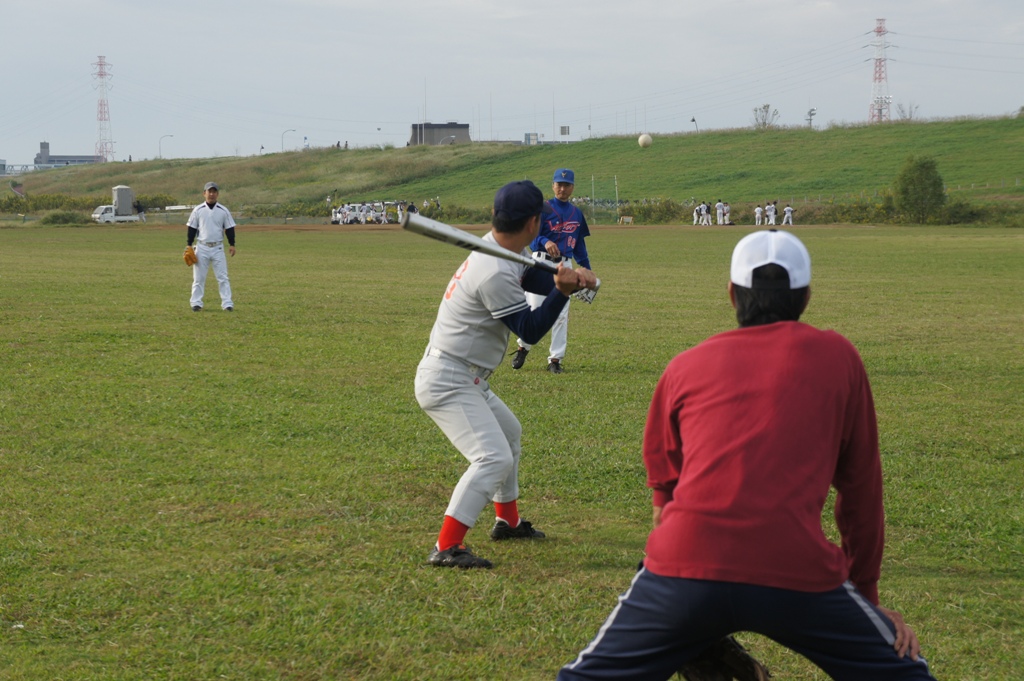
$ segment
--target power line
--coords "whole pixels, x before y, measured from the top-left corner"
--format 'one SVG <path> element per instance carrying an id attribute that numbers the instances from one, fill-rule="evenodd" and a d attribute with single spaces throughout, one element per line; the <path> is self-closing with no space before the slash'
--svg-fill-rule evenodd
<path id="1" fill-rule="evenodd" d="M 918 52 L 933 54 L 940 54 L 948 56 L 981 58 L 985 59 L 1008 60 L 1019 60 L 1024 61 L 1024 56 L 1016 57 L 1017 56 L 994 55 L 986 55 L 967 53 L 952 53 L 947 51 L 937 50 L 930 50 L 915 48 L 904 48 L 908 51 L 917 53 Z"/>
<path id="2" fill-rule="evenodd" d="M 980 41 L 957 38 L 950 38 L 934 36 L 928 36 L 904 33 L 900 32 L 890 31 L 893 35 L 897 35 L 918 38 L 956 42 L 990 45 L 996 45 L 1020 47 L 1024 47 L 1024 43 L 1017 43 L 993 41 Z"/>
<path id="3" fill-rule="evenodd" d="M 1013 75 L 1024 75 L 1024 72 L 1009 71 L 958 66 L 952 66 L 932 64 L 925 64 L 899 59 L 891 59 L 891 61 L 896 61 L 901 64 L 906 64 L 931 68 L 936 68 L 952 70 L 960 70 L 982 72 L 1002 74 Z"/>

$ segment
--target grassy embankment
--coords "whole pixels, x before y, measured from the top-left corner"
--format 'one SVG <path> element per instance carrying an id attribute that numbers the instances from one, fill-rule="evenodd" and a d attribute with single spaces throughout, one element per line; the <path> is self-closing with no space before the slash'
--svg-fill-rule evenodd
<path id="1" fill-rule="evenodd" d="M 496 187 L 512 179 L 531 178 L 546 190 L 555 167 L 568 166 L 577 170 L 577 195 L 608 199 L 621 199 L 727 200 L 739 211 L 748 212 L 754 203 L 772 199 L 784 202 L 844 201 L 872 197 L 890 185 L 908 154 L 933 156 L 952 196 L 983 204 L 1017 204 L 1024 199 L 1024 176 L 1019 161 L 1024 152 L 1024 119 L 1006 118 L 812 129 L 714 131 L 658 137 L 650 149 L 641 149 L 633 138 L 603 138 L 572 144 L 528 148 L 512 145 L 478 144 L 457 146 L 343 150 L 329 149 L 228 158 L 159 160 L 77 167 L 30 174 L 22 178 L 27 191 L 34 194 L 59 193 L 109 200 L 110 186 L 128 183 L 139 194 L 168 194 L 183 203 L 199 201 L 202 184 L 212 178 L 223 184 L 222 200 L 240 215 L 258 205 L 295 203 L 327 214 L 325 198 L 330 193 L 336 203 L 351 200 L 417 200 L 440 197 L 443 203 L 486 212 Z"/>

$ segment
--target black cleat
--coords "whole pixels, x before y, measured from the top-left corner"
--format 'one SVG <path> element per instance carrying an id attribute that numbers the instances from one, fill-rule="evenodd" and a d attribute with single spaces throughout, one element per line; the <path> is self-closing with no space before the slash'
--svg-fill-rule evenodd
<path id="1" fill-rule="evenodd" d="M 474 554 L 464 545 L 456 545 L 440 552 L 436 545 L 428 557 L 428 562 L 432 565 L 438 567 L 455 567 L 464 569 L 477 568 L 484 568 L 489 569 L 493 566 L 491 562 Z"/>
<path id="2" fill-rule="evenodd" d="M 554 374 L 561 374 L 564 370 L 559 360 L 554 359 L 549 361 L 547 369 L 550 372 Z"/>
<path id="3" fill-rule="evenodd" d="M 202 307 L 197 305 L 196 306 L 192 306 L 192 311 L 195 312 L 200 312 L 202 309 Z"/>
<path id="4" fill-rule="evenodd" d="M 746 681 L 769 681 L 772 676 L 768 669 L 748 652 L 733 636 L 728 636 L 715 643 L 677 671 L 687 681 L 721 681 L 734 678 Z"/>
<path id="5" fill-rule="evenodd" d="M 229 312 L 233 312 L 233 307 L 230 306 L 225 308 L 225 311 Z"/>
<path id="6" fill-rule="evenodd" d="M 524 365 L 529 350 L 520 346 L 514 354 L 515 355 L 511 363 L 513 369 L 518 370 Z"/>
<path id="7" fill-rule="evenodd" d="M 546 537 L 544 533 L 533 528 L 531 523 L 521 519 L 519 525 L 513 529 L 505 520 L 497 519 L 489 535 L 493 540 L 498 541 L 508 539 L 538 539 Z"/>

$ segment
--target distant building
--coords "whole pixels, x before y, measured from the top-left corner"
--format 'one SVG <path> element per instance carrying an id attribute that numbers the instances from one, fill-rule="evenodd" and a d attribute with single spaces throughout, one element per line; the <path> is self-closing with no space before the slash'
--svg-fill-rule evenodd
<path id="1" fill-rule="evenodd" d="M 54 156 L 50 154 L 50 147 L 48 142 L 40 142 L 40 152 L 35 156 L 34 163 L 37 167 L 41 167 L 45 168 L 62 166 L 86 164 L 96 163 L 103 160 L 94 155 L 82 156 L 74 156 L 66 155 Z"/>
<path id="2" fill-rule="evenodd" d="M 469 133 L 470 124 L 461 124 L 454 121 L 442 124 L 424 123 L 416 123 L 411 125 L 411 136 L 407 146 L 426 145 L 440 145 L 473 143 Z"/>

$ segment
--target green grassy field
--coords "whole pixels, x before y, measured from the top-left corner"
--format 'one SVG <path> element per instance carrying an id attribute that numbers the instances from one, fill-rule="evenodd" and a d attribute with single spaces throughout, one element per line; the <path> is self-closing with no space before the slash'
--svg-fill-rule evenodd
<path id="1" fill-rule="evenodd" d="M 27 174 L 22 180 L 29 194 L 92 195 L 109 203 L 111 186 L 128 183 L 139 194 L 169 194 L 182 203 L 199 203 L 203 184 L 213 178 L 221 184 L 223 200 L 237 215 L 251 205 L 280 203 L 298 199 L 319 202 L 331 193 L 335 200 L 417 200 L 440 197 L 445 204 L 474 208 L 490 206 L 496 187 L 511 179 L 530 178 L 546 190 L 555 167 L 573 167 L 577 174 L 577 196 L 631 199 L 724 200 L 738 206 L 771 200 L 802 202 L 869 198 L 890 185 L 908 155 L 934 156 L 951 195 L 980 203 L 1024 201 L 1024 179 L 1018 162 L 1024 149 L 1024 117 L 818 128 L 789 128 L 764 131 L 744 129 L 657 136 L 649 149 L 640 149 L 634 136 L 601 138 L 566 144 L 530 147 L 491 143 L 451 146 L 345 150 L 325 149 L 247 157 L 156 160 L 71 167 Z"/>
<path id="2" fill-rule="evenodd" d="M 443 288 L 464 253 L 396 230 L 242 230 L 230 268 L 237 310 L 221 313 L 214 285 L 201 314 L 188 311 L 190 272 L 180 261 L 185 229 L 95 228 L 0 230 L 0 527 L 0 676 L 11 680 L 230 679 L 549 679 L 590 640 L 630 580 L 649 529 L 650 507 L 639 453 L 644 417 L 654 384 L 671 356 L 735 324 L 725 295 L 729 253 L 746 228 L 597 229 L 587 245 L 604 284 L 594 306 L 573 305 L 565 375 L 554 377 L 533 357 L 519 373 L 502 366 L 491 384 L 523 421 L 522 510 L 550 539 L 523 545 L 494 544 L 486 538 L 488 510 L 466 540 L 496 564 L 493 571 L 462 573 L 423 564 L 463 461 L 414 401 L 412 382 Z M 881 591 L 883 602 L 902 611 L 917 630 L 939 679 L 1015 679 L 1024 667 L 1024 463 L 1022 315 L 1024 236 L 1018 229 L 796 227 L 814 259 L 813 299 L 804 321 L 840 331 L 858 345 L 872 379 L 879 417 L 886 485 L 888 536 Z M 761 638 L 744 639 L 780 679 L 823 679 L 809 664 Z"/>

